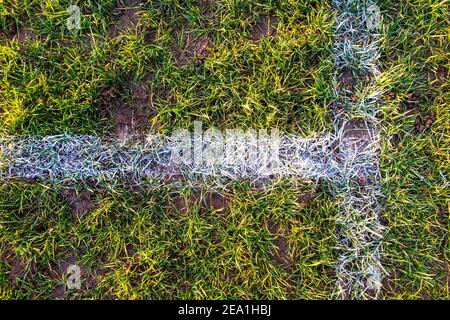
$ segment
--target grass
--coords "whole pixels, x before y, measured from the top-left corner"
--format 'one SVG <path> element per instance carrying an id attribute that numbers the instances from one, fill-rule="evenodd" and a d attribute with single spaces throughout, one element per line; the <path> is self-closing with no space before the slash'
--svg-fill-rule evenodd
<path id="1" fill-rule="evenodd" d="M 409 1 L 399 4 L 393 1 L 383 1 L 381 9 L 386 11 L 385 17 L 387 38 L 383 46 L 385 71 L 390 75 L 385 81 L 390 90 L 384 100 L 383 117 L 387 135 L 382 155 L 385 196 L 384 212 L 388 225 L 385 243 L 386 255 L 386 265 L 390 274 L 390 289 L 386 291 L 385 296 L 391 298 L 414 299 L 448 299 L 450 291 L 449 272 L 449 192 L 448 183 L 450 175 L 449 165 L 450 127 L 449 119 L 450 113 L 449 86 L 449 34 L 448 1 Z M 420 125 L 428 114 L 434 118 L 430 127 L 424 130 Z"/>
<path id="2" fill-rule="evenodd" d="M 79 3 L 83 15 L 81 31 L 71 33 L 65 26 L 69 1 L 23 1 L 18 4 L 0 0 L 0 135 L 58 134 L 62 132 L 113 135 L 117 124 L 117 109 L 125 108 L 143 116 L 142 125 L 165 135 L 180 127 L 190 128 L 194 120 L 203 120 L 204 126 L 258 128 L 277 127 L 281 130 L 306 135 L 332 130 L 333 12 L 331 3 L 311 0 L 283 1 L 216 1 L 203 7 L 195 1 L 168 0 L 143 5 L 113 1 L 84 1 Z M 236 183 L 227 191 L 203 187 L 174 187 L 134 189 L 126 186 L 112 190 L 88 181 L 76 186 L 63 186 L 8 180 L 0 184 L 0 299 L 63 298 L 146 298 L 329 299 L 334 289 L 336 254 L 335 221 L 339 208 L 325 185 L 282 181 L 265 191 L 243 182 Z M 393 1 L 379 0 L 384 17 L 380 84 L 386 91 L 382 107 L 384 142 L 381 158 L 384 194 L 382 215 L 387 225 L 383 262 L 388 272 L 382 293 L 384 299 L 449 299 L 449 153 L 450 137 L 448 1 Z M 63 266 L 75 261 L 82 267 L 83 287 L 80 291 L 63 291 L 66 278 Z M 257 30 L 266 17 L 271 17 L 276 33 L 259 39 Z M 127 19 L 123 7 L 137 7 L 142 14 Z M 32 30 L 20 42 L 12 39 L 17 30 Z M 203 57 L 199 39 L 213 49 Z M 90 204 L 79 216 L 75 209 L 86 202 Z M 433 115 L 431 125 L 422 127 L 423 119 Z M 77 196 L 66 195 L 65 187 L 77 190 Z M 143 108 L 141 86 L 148 96 Z M 131 24 L 139 25 L 127 31 L 119 31 Z"/>
<path id="3" fill-rule="evenodd" d="M 300 127 L 307 133 L 322 131 L 329 126 L 330 115 L 325 107 L 331 103 L 331 79 L 332 61 L 330 57 L 332 14 L 329 7 L 315 2 L 295 3 L 275 9 L 270 0 L 255 7 L 249 2 L 224 1 L 208 10 L 215 10 L 215 19 L 205 19 L 194 2 L 168 1 L 157 6 L 145 6 L 138 22 L 140 33 L 129 31 L 113 37 L 110 30 L 124 24 L 123 19 L 117 17 L 123 5 L 114 6 L 106 0 L 98 7 L 83 1 L 82 12 L 93 11 L 84 15 L 82 31 L 70 34 L 63 24 L 68 17 L 63 13 L 69 2 L 61 1 L 54 5 L 32 1 L 11 12 L 5 7 L 2 15 L 5 21 L 3 29 L 30 27 L 38 40 L 28 43 L 24 48 L 9 41 L 2 43 L 2 78 L 7 79 L 2 91 L 3 100 L 1 104 L 9 115 L 2 118 L 3 129 L 16 134 L 30 133 L 51 134 L 56 132 L 99 133 L 108 127 L 108 120 L 98 113 L 100 96 L 103 88 L 113 88 L 129 100 L 133 86 L 151 75 L 151 94 L 155 116 L 152 121 L 159 124 L 163 132 L 169 132 L 175 128 L 191 125 L 193 117 L 204 121 L 210 125 L 257 127 L 280 126 L 297 132 Z M 191 63 L 180 67 L 175 58 L 188 41 L 193 42 L 200 37 L 209 37 L 215 50 L 201 66 Z M 278 18 L 278 35 L 273 40 L 263 39 L 260 44 L 250 41 L 251 33 L 258 21 L 272 11 Z M 155 38 L 149 42 L 146 37 Z"/>
<path id="4" fill-rule="evenodd" d="M 30 271 L 24 278 L 18 277 L 16 287 L 12 289 L 6 273 L 7 266 L 2 263 L 5 287 L 3 298 L 52 298 L 56 287 L 64 283 L 64 275 L 51 278 L 49 270 L 57 269 L 56 264 L 75 256 L 77 263 L 83 266 L 83 275 L 93 273 L 98 278 L 95 288 L 83 287 L 84 291 L 71 293 L 69 297 L 96 298 L 207 298 L 258 298 L 327 297 L 334 284 L 330 276 L 333 253 L 333 235 L 323 238 L 323 234 L 333 229 L 333 216 L 328 214 L 337 207 L 322 208 L 316 205 L 306 208 L 299 203 L 300 190 L 279 187 L 267 192 L 255 191 L 245 184 L 235 186 L 226 197 L 226 206 L 210 207 L 204 204 L 212 197 L 210 190 L 193 190 L 188 188 L 181 190 L 166 189 L 146 190 L 139 193 L 128 190 L 118 190 L 114 193 L 96 192 L 92 200 L 96 207 L 82 220 L 74 219 L 70 212 L 70 207 L 59 199 L 62 191 L 39 186 L 16 185 L 1 189 L 3 199 L 12 199 L 2 206 L 3 225 L 7 230 L 2 237 L 15 235 L 15 239 L 9 239 L 8 247 L 13 247 L 18 257 L 27 261 L 24 273 Z M 288 250 L 303 258 L 299 261 L 276 262 L 273 257 L 277 250 L 273 245 L 277 238 L 290 244 Z M 185 209 L 176 209 L 173 203 L 188 202 Z M 296 285 L 301 278 L 302 286 Z M 319 199 L 327 200 L 322 194 Z"/>

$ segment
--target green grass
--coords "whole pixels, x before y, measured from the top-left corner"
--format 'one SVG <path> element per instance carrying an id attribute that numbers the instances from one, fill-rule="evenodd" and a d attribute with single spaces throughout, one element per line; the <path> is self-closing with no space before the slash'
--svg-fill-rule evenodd
<path id="1" fill-rule="evenodd" d="M 327 107 L 332 101 L 331 82 L 332 61 L 330 56 L 332 29 L 332 13 L 329 6 L 310 1 L 300 1 L 277 7 L 269 0 L 254 6 L 251 1 L 224 1 L 209 9 L 215 13 L 215 19 L 206 19 L 200 12 L 194 1 L 166 1 L 159 9 L 155 6 L 142 6 L 142 15 L 135 22 L 141 32 L 127 32 L 112 38 L 109 30 L 122 21 L 117 16 L 122 5 L 104 1 L 102 5 L 90 6 L 88 1 L 80 5 L 83 13 L 89 7 L 92 13 L 84 15 L 82 29 L 79 33 L 69 32 L 64 24 L 68 16 L 64 11 L 70 2 L 61 0 L 54 5 L 39 5 L 39 1 L 27 1 L 18 8 L 10 5 L 0 13 L 4 20 L 4 31 L 17 27 L 33 29 L 35 40 L 21 46 L 3 39 L 1 49 L 1 106 L 5 113 L 1 120 L 3 130 L 17 134 L 31 133 L 48 134 L 63 132 L 84 133 L 103 133 L 108 126 L 108 110 L 99 113 L 102 89 L 113 88 L 129 101 L 134 87 L 150 74 L 154 79 L 149 86 L 155 123 L 159 123 L 163 132 L 169 132 L 175 128 L 191 125 L 193 119 L 199 119 L 210 125 L 224 127 L 237 126 L 268 128 L 276 125 L 286 130 L 297 131 L 301 128 L 305 133 L 322 131 L 330 127 L 330 115 Z M 180 67 L 176 61 L 176 51 L 200 37 L 209 37 L 214 49 L 201 67 L 192 62 Z M 251 40 L 251 33 L 258 21 L 270 13 L 278 18 L 277 35 L 270 39 L 266 38 L 257 43 Z M 153 41 L 145 40 L 148 35 L 154 37 Z"/>
<path id="2" fill-rule="evenodd" d="M 450 147 L 449 52 L 449 32 L 448 1 L 406 1 L 400 4 L 394 1 L 383 1 L 381 9 L 386 11 L 385 18 L 387 37 L 383 47 L 383 58 L 385 70 L 390 74 L 385 83 L 389 91 L 385 98 L 383 109 L 383 118 L 387 135 L 382 155 L 385 192 L 384 215 L 388 223 L 388 230 L 385 241 L 386 263 L 391 278 L 389 288 L 385 293 L 385 298 L 420 299 L 446 299 L 450 298 L 449 265 L 449 189 L 450 170 L 449 161 Z M 435 118 L 429 129 L 417 131 L 416 122 L 431 113 L 435 113 Z"/>
<path id="3" fill-rule="evenodd" d="M 83 133 L 103 135 L 114 134 L 114 107 L 122 97 L 126 107 L 139 113 L 141 107 L 135 96 L 137 86 L 145 85 L 149 96 L 147 121 L 157 132 L 168 133 L 179 127 L 191 127 L 194 120 L 202 120 L 205 127 L 234 128 L 272 128 L 306 135 L 331 131 L 332 78 L 333 10 L 330 3 L 310 0 L 276 1 L 216 1 L 208 10 L 215 14 L 209 19 L 195 1 L 168 0 L 142 6 L 138 32 L 127 32 L 112 38 L 111 31 L 118 23 L 123 5 L 112 1 L 80 1 L 83 14 L 82 31 L 70 33 L 65 26 L 69 1 L 24 1 L 17 5 L 0 0 L 0 134 L 28 135 L 33 134 Z M 78 219 L 61 186 L 5 181 L 0 186 L 0 299 L 63 298 L 147 298 L 328 299 L 334 288 L 335 242 L 335 217 L 340 210 L 324 185 L 300 184 L 284 181 L 267 190 L 258 190 L 245 183 L 236 183 L 219 197 L 211 188 L 170 187 L 135 190 L 125 187 L 114 190 L 98 188 L 89 182 L 72 188 L 82 193 L 91 190 L 90 201 L 94 206 Z M 449 171 L 450 134 L 448 1 L 397 1 L 383 0 L 378 2 L 384 14 L 385 32 L 381 46 L 384 75 L 379 84 L 388 90 L 382 108 L 385 139 L 381 157 L 384 187 L 383 216 L 387 224 L 383 262 L 390 276 L 381 295 L 386 299 L 449 299 Z M 57 266 L 71 260 L 82 266 L 83 290 L 60 295 L 56 292 L 65 282 L 65 275 Z M 182 66 L 176 56 L 190 41 L 207 36 L 211 42 L 211 53 L 200 63 L 195 63 L 195 57 Z M 269 15 L 277 17 L 275 35 L 252 41 L 252 33 L 260 20 Z M 416 132 L 416 119 L 435 112 L 434 122 L 423 132 Z M 20 43 L 10 39 L 16 29 L 32 29 L 32 37 Z M 224 201 L 225 205 L 210 205 L 211 199 Z M 304 199 L 312 191 L 314 196 L 311 202 Z"/>
<path id="4" fill-rule="evenodd" d="M 171 203 L 182 198 L 193 199 L 192 189 L 178 190 L 169 189 L 147 190 L 138 193 L 127 190 L 118 190 L 113 195 L 97 192 L 93 198 L 96 207 L 83 220 L 73 219 L 68 205 L 58 199 L 62 190 L 50 190 L 41 186 L 11 186 L 1 190 L 2 198 L 12 199 L 2 206 L 2 222 L 7 231 L 2 234 L 2 243 L 8 236 L 8 248 L 14 248 L 17 255 L 28 262 L 29 275 L 17 281 L 17 288 L 11 289 L 6 273 L 7 265 L 2 263 L 4 289 L 3 298 L 52 298 L 55 287 L 63 283 L 64 277 L 52 279 L 46 274 L 59 262 L 73 254 L 85 274 L 93 273 L 99 279 L 94 289 L 71 294 L 72 297 L 95 298 L 201 298 L 257 298 L 328 297 L 334 285 L 330 276 L 333 259 L 333 235 L 323 236 L 333 229 L 333 216 L 328 214 L 334 207 L 323 208 L 316 205 L 306 208 L 299 203 L 300 191 L 279 187 L 266 193 L 252 190 L 246 184 L 234 186 L 227 197 L 227 205 L 224 209 L 219 206 L 212 208 L 205 205 L 203 199 L 211 197 L 211 191 L 200 189 L 187 210 L 179 210 Z M 284 264 L 274 261 L 274 241 L 283 234 L 289 246 L 289 253 L 298 260 Z M 278 225 L 280 235 L 273 234 L 272 224 Z M 326 200 L 326 196 L 319 194 L 317 203 Z"/>

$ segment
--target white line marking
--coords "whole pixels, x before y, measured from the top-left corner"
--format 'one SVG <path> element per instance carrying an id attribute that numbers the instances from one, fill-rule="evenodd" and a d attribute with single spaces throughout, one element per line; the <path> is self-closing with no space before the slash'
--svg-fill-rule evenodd
<path id="1" fill-rule="evenodd" d="M 334 79 L 336 98 L 334 134 L 308 139 L 291 135 L 284 135 L 275 148 L 278 157 L 274 167 L 269 168 L 261 158 L 241 159 L 242 153 L 231 157 L 242 161 L 210 166 L 199 160 L 190 164 L 176 165 L 169 158 L 175 147 L 168 138 L 158 137 L 142 143 L 124 144 L 112 139 L 90 136 L 78 136 L 62 135 L 42 137 L 0 137 L 0 178 L 20 177 L 48 180 L 58 183 L 73 182 L 91 178 L 111 183 L 122 181 L 137 184 L 145 183 L 149 180 L 169 178 L 178 175 L 188 177 L 207 176 L 226 177 L 233 180 L 245 178 L 256 180 L 269 178 L 294 176 L 314 180 L 331 180 L 334 184 L 334 195 L 340 201 L 342 209 L 338 218 L 339 237 L 338 246 L 341 251 L 337 267 L 337 296 L 341 298 L 377 298 L 380 292 L 383 270 L 380 260 L 383 228 L 379 220 L 381 192 L 378 154 L 380 147 L 379 124 L 377 120 L 378 105 L 381 94 L 374 79 L 381 74 L 378 68 L 378 38 L 372 29 L 378 22 L 367 13 L 372 12 L 376 2 L 371 0 L 333 0 L 338 13 L 335 27 L 337 40 L 334 45 L 336 72 Z M 206 144 L 202 143 L 195 148 L 204 148 Z"/>
<path id="2" fill-rule="evenodd" d="M 381 93 L 376 84 L 376 79 L 380 74 L 378 63 L 379 54 L 377 29 L 381 27 L 381 15 L 374 0 L 334 0 L 334 6 L 337 11 L 337 20 L 335 24 L 335 34 L 334 53 L 336 70 L 334 84 L 336 97 L 335 120 L 336 136 L 340 138 L 340 158 L 343 168 L 340 182 L 335 187 L 334 194 L 341 204 L 341 210 L 337 220 L 338 233 L 338 248 L 340 252 L 336 269 L 337 283 L 336 296 L 343 299 L 376 299 L 379 295 L 384 271 L 381 264 L 382 241 L 384 228 L 380 222 L 380 201 L 382 197 L 378 156 L 380 147 L 380 136 L 377 115 Z"/>
<path id="3" fill-rule="evenodd" d="M 295 176 L 300 178 L 316 180 L 323 179 L 335 179 L 338 175 L 339 167 L 333 156 L 334 139 L 331 135 L 307 139 L 292 135 L 282 135 L 273 145 L 273 140 L 266 141 L 270 150 L 276 149 L 276 157 L 261 153 L 254 157 L 248 157 L 250 150 L 262 150 L 257 139 L 247 139 L 242 144 L 234 142 L 237 147 L 228 152 L 229 161 L 215 159 L 217 163 L 211 163 L 203 160 L 186 163 L 174 163 L 172 156 L 178 146 L 169 138 L 155 135 L 150 139 L 133 143 L 122 143 L 117 140 L 91 136 L 56 135 L 43 137 L 0 137 L 0 178 L 30 178 L 58 182 L 74 182 L 90 178 L 104 181 L 110 184 L 117 182 L 125 182 L 135 184 L 142 184 L 149 180 L 169 178 L 182 175 L 186 178 L 223 177 L 235 180 L 239 179 L 266 180 L 270 178 Z M 202 141 L 200 145 L 194 144 L 195 148 L 203 149 L 210 145 L 210 141 Z"/>

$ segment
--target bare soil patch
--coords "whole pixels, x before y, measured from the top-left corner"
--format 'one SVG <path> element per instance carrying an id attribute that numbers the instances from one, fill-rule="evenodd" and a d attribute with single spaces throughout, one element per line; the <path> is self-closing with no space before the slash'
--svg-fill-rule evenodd
<path id="1" fill-rule="evenodd" d="M 302 205 L 304 207 L 309 207 L 317 196 L 317 193 L 313 192 L 307 192 L 297 197 L 298 203 Z"/>
<path id="2" fill-rule="evenodd" d="M 26 43 L 34 40 L 37 39 L 37 35 L 29 28 L 27 27 L 19 28 L 17 29 L 15 25 L 14 25 L 8 37 L 9 40 L 13 41 L 17 41 L 20 47 L 23 47 Z"/>
<path id="3" fill-rule="evenodd" d="M 91 211 L 95 206 L 92 202 L 91 198 L 92 194 L 90 191 L 86 191 L 79 194 L 73 189 L 65 189 L 63 192 L 63 196 L 69 203 L 71 208 L 71 212 L 74 217 L 80 219 Z"/>
<path id="4" fill-rule="evenodd" d="M 177 195 L 171 199 L 171 207 L 175 208 L 177 211 L 183 214 L 188 214 L 191 210 L 194 204 L 198 201 L 199 197 L 199 193 L 194 193 L 192 197 L 187 198 L 181 195 Z"/>
<path id="5" fill-rule="evenodd" d="M 276 30 L 275 26 L 276 26 L 278 22 L 278 18 L 276 16 L 270 15 L 266 15 L 268 16 L 263 16 L 260 20 L 254 27 L 251 32 L 251 39 L 254 41 L 258 41 L 262 39 L 264 37 L 268 36 L 270 37 L 276 35 Z"/>
<path id="6" fill-rule="evenodd" d="M 8 276 L 9 280 L 11 284 L 12 288 L 17 288 L 17 281 L 19 278 L 30 277 L 34 277 L 37 271 L 36 263 L 32 262 L 28 262 L 24 259 L 19 257 L 11 250 L 7 250 L 2 256 L 1 258 L 9 265 L 10 269 Z M 28 268 L 28 263 L 30 265 Z"/>
<path id="7" fill-rule="evenodd" d="M 27 41 L 32 40 L 36 37 L 35 34 L 29 29 L 25 28 L 23 29 L 19 29 L 11 38 L 12 40 L 16 40 L 19 44 L 22 44 L 26 42 Z"/>
<path id="8" fill-rule="evenodd" d="M 177 49 L 173 49 L 172 54 L 175 59 L 177 66 L 181 67 L 186 65 L 193 61 L 197 65 L 202 65 L 206 59 L 211 53 L 212 49 L 212 42 L 209 36 L 203 36 L 192 39 L 190 35 L 187 35 L 186 45 L 183 50 Z"/>
<path id="9" fill-rule="evenodd" d="M 291 246 L 290 246 L 286 237 L 286 231 L 281 229 L 280 225 L 271 219 L 267 220 L 267 228 L 272 235 L 277 235 L 277 237 L 274 241 L 275 249 L 269 252 L 269 256 L 275 261 L 277 265 L 281 267 L 287 271 L 292 271 L 295 265 L 293 258 L 293 254 Z"/>
<path id="10" fill-rule="evenodd" d="M 418 111 L 420 104 L 420 93 L 416 92 L 408 95 L 407 95 L 406 99 L 401 102 L 401 109 L 403 112 Z M 384 98 L 388 100 L 395 98 L 395 93 L 391 92 L 386 95 L 388 96 Z"/>
<path id="11" fill-rule="evenodd" d="M 132 244 L 128 244 L 125 249 L 124 255 L 129 258 L 131 258 L 135 256 L 137 252 L 133 245 Z"/>
<path id="12" fill-rule="evenodd" d="M 393 271 L 393 272 L 383 278 L 382 283 L 382 290 L 387 292 L 390 293 L 399 293 L 401 292 L 401 288 L 398 284 L 398 282 L 402 274 L 398 271 Z"/>
<path id="13" fill-rule="evenodd" d="M 212 193 L 207 193 L 204 197 L 202 203 L 203 208 L 207 210 L 211 210 L 217 211 L 223 213 L 228 213 L 229 207 L 228 208 L 229 202 L 229 201 L 227 197 L 221 194 L 210 192 Z"/>
<path id="14" fill-rule="evenodd" d="M 450 76 L 450 69 L 442 66 L 441 66 L 434 72 L 430 72 L 429 76 L 436 86 L 439 86 L 447 82 Z"/>
<path id="15" fill-rule="evenodd" d="M 363 119 L 357 118 L 358 119 L 353 119 L 347 122 L 344 127 L 344 135 L 343 140 L 349 143 L 352 148 L 357 152 L 361 151 L 366 148 L 371 139 L 371 133 L 373 132 L 374 128 Z"/>
<path id="16" fill-rule="evenodd" d="M 117 107 L 115 111 L 114 117 L 115 129 L 115 133 L 117 138 L 122 141 L 126 140 L 135 126 L 136 125 L 135 120 L 136 116 L 134 110 L 129 106 L 125 103 L 123 97 L 119 97 L 118 100 Z"/>
<path id="17" fill-rule="evenodd" d="M 81 292 L 88 291 L 94 289 L 97 284 L 98 274 L 97 270 L 93 271 L 86 267 L 81 265 L 77 260 L 78 260 L 76 256 L 73 252 L 68 251 L 63 259 L 51 265 L 49 269 L 45 270 L 45 274 L 50 278 L 60 283 L 54 288 L 53 295 L 56 299 L 67 299 L 69 296 L 69 292 L 64 282 L 66 281 L 68 267 L 72 265 L 76 265 L 80 267 L 81 281 Z"/>
<path id="18" fill-rule="evenodd" d="M 142 81 L 131 88 L 131 97 L 130 101 L 126 101 L 126 89 L 113 87 L 104 87 L 100 89 L 99 108 L 103 114 L 112 115 L 114 126 L 114 131 L 116 138 L 122 141 L 126 141 L 130 136 L 142 136 L 151 126 L 151 119 L 156 115 L 156 111 L 151 102 L 151 93 L 149 90 L 149 84 L 153 79 L 153 75 L 149 74 Z M 157 123 L 153 125 L 153 129 L 159 129 L 160 125 Z"/>
<path id="19" fill-rule="evenodd" d="M 434 122 L 436 118 L 436 116 L 435 112 L 428 112 L 423 115 L 424 116 L 421 115 L 416 118 L 415 127 L 416 132 L 418 133 L 423 132 L 427 130 L 431 127 Z"/>
<path id="20" fill-rule="evenodd" d="M 351 70 L 347 68 L 346 68 L 340 73 L 338 81 L 338 85 L 343 85 L 344 89 L 349 92 L 352 92 L 357 82 Z"/>
<path id="21" fill-rule="evenodd" d="M 116 136 L 119 140 L 124 141 L 130 136 L 141 135 L 150 124 L 150 116 L 147 115 L 144 110 L 130 106 L 129 104 L 125 103 L 121 100 L 122 103 L 119 104 L 115 112 L 114 118 L 115 126 L 115 132 Z"/>
<path id="22" fill-rule="evenodd" d="M 150 73 L 150 74 L 146 75 L 144 79 L 139 83 L 136 86 L 133 90 L 132 100 L 141 108 L 145 110 L 149 108 L 150 98 L 149 84 L 153 81 L 154 77 L 154 75 Z"/>
<path id="23" fill-rule="evenodd" d="M 202 195 L 199 191 L 194 191 L 191 197 L 186 198 L 181 195 L 177 195 L 172 198 L 171 205 L 174 208 L 179 212 L 184 214 L 188 214 L 192 210 L 195 205 L 198 205 L 201 212 L 207 212 L 212 210 L 216 212 L 227 214 L 230 211 L 228 206 L 229 200 L 225 195 L 213 192 L 209 192 Z"/>
<path id="24" fill-rule="evenodd" d="M 205 18 L 210 19 L 214 18 L 214 10 L 213 5 L 214 7 L 214 1 L 212 0 L 198 0 L 197 2 L 197 6 L 198 6 L 201 12 L 201 13 Z"/>
<path id="25" fill-rule="evenodd" d="M 147 1 L 131 0 L 125 1 L 119 1 L 117 9 L 119 17 L 115 23 L 111 26 L 109 31 L 109 35 L 114 38 L 122 34 L 131 34 L 135 33 L 137 34 L 142 31 L 141 16 L 142 11 L 141 6 L 145 4 Z"/>

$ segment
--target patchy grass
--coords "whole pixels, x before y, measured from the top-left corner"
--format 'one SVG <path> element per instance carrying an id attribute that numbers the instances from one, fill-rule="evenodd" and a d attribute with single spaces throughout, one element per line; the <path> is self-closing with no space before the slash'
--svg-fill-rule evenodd
<path id="1" fill-rule="evenodd" d="M 384 297 L 399 299 L 448 299 L 450 295 L 449 268 L 449 253 L 450 165 L 450 134 L 449 63 L 450 59 L 448 1 L 380 1 L 385 15 L 386 38 L 383 44 L 383 64 L 386 74 L 382 83 L 389 90 L 386 94 L 383 107 L 383 117 L 386 133 L 386 139 L 382 155 L 382 167 L 384 179 L 384 215 L 388 229 L 385 239 L 385 265 L 389 274 L 385 281 Z"/>
<path id="2" fill-rule="evenodd" d="M 200 5 L 195 1 L 167 1 L 153 4 L 142 1 L 104 1 L 92 3 L 85 1 L 80 5 L 83 16 L 82 31 L 70 33 L 64 24 L 69 15 L 64 12 L 70 2 L 64 0 L 54 4 L 37 1 L 26 1 L 18 5 L 9 5 L 0 10 L 3 21 L 3 39 L 1 43 L 1 86 L 2 130 L 14 134 L 48 134 L 64 132 L 83 133 L 104 133 L 112 123 L 109 118 L 112 111 L 101 102 L 110 97 L 105 93 L 113 91 L 130 108 L 137 108 L 133 93 L 143 82 L 148 93 L 149 120 L 161 131 L 167 133 L 178 127 L 189 127 L 194 119 L 202 120 L 210 126 L 229 127 L 236 126 L 266 128 L 276 125 L 283 129 L 297 132 L 301 130 L 306 134 L 330 128 L 330 115 L 328 107 L 332 100 L 331 80 L 332 62 L 330 54 L 333 21 L 330 7 L 313 1 L 300 1 L 276 7 L 270 0 L 259 3 L 226 1 L 204 3 Z M 271 15 L 271 32 L 262 35 L 261 24 L 267 23 Z M 24 37 L 24 29 L 34 36 Z M 260 33 L 256 42 L 254 35 L 256 31 Z M 151 76 L 152 82 L 144 81 Z"/>
<path id="3" fill-rule="evenodd" d="M 33 134 L 82 133 L 120 136 L 145 129 L 167 134 L 179 127 L 190 128 L 194 120 L 203 120 L 205 127 L 234 128 L 272 128 L 305 135 L 331 130 L 333 14 L 331 3 L 311 0 L 261 1 L 80 1 L 82 30 L 73 33 L 65 27 L 68 6 L 76 1 L 25 1 L 0 3 L 0 134 L 28 135 Z M 0 189 L 0 299 L 151 298 L 328 299 L 334 289 L 335 243 L 335 218 L 339 209 L 324 186 L 307 183 L 280 182 L 267 190 L 259 190 L 246 183 L 236 183 L 227 191 L 206 188 L 174 187 L 135 189 L 125 187 L 112 190 L 86 182 L 77 186 L 57 186 L 3 180 Z M 383 217 L 387 225 L 383 261 L 389 274 L 385 279 L 382 299 L 449 299 L 449 154 L 450 136 L 448 2 L 439 0 L 422 1 L 418 0 L 399 1 L 381 0 L 379 4 L 384 14 L 385 34 L 381 43 L 383 74 L 379 84 L 387 90 L 382 108 L 385 140 L 381 158 L 384 186 Z M 82 268 L 82 290 L 66 292 L 66 266 L 75 263 Z"/>
<path id="4" fill-rule="evenodd" d="M 331 130 L 331 117 L 329 106 L 332 101 L 332 12 L 330 6 L 316 1 L 297 1 L 276 6 L 272 1 L 168 1 L 157 3 L 141 1 L 80 2 L 83 15 L 82 29 L 78 34 L 65 29 L 67 1 L 53 2 L 27 1 L 19 6 L 8 5 L 0 9 L 2 19 L 0 127 L 3 134 L 54 134 L 63 132 L 115 135 L 120 138 L 135 131 L 146 130 L 168 133 L 179 127 L 191 127 L 193 120 L 203 120 L 205 127 L 234 128 L 269 128 L 277 126 L 282 130 L 307 134 Z M 300 298 L 328 298 L 333 290 L 334 206 L 327 193 L 307 183 L 300 187 L 285 182 L 266 190 L 253 190 L 247 183 L 235 184 L 229 191 L 172 187 L 143 190 L 102 190 L 89 184 L 77 186 L 52 186 L 9 181 L 0 188 L 0 214 L 1 220 L 0 249 L 4 256 L 0 261 L 1 298 Z M 65 292 L 65 268 L 72 263 L 82 266 L 83 288 L 80 292 Z M 16 37 L 28 29 L 28 37 Z M 19 263 L 15 276 L 10 270 Z"/>
<path id="5" fill-rule="evenodd" d="M 314 201 L 305 204 L 301 197 L 306 190 L 281 186 L 263 192 L 253 189 L 247 184 L 237 184 L 226 194 L 213 193 L 209 188 L 198 190 L 165 188 L 154 190 L 117 190 L 113 193 L 97 190 L 90 195 L 91 207 L 89 214 L 78 216 L 72 202 L 64 197 L 64 190 L 50 189 L 40 185 L 17 185 L 0 188 L 3 201 L 0 211 L 2 218 L 2 252 L 11 252 L 11 257 L 4 257 L 0 264 L 2 272 L 2 298 L 178 298 L 194 299 L 205 298 L 268 298 L 273 299 L 302 297 L 307 298 L 327 298 L 333 288 L 332 270 L 333 260 L 333 215 L 329 213 L 336 210 L 325 194 L 318 192 Z M 64 285 L 65 274 L 56 270 L 69 259 L 83 268 L 83 291 L 60 293 L 60 286 Z M 11 279 L 15 260 L 23 261 L 23 270 Z M 323 203 L 329 203 L 329 207 L 323 207 Z"/>

